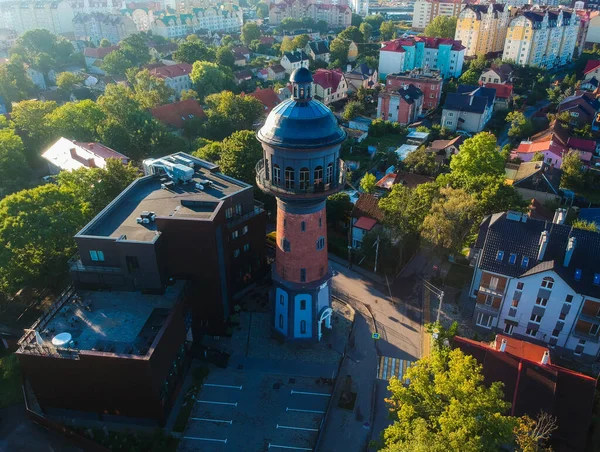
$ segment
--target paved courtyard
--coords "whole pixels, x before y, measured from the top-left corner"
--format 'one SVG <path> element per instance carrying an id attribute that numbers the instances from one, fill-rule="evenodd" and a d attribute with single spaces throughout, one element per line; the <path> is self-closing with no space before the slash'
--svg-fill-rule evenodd
<path id="1" fill-rule="evenodd" d="M 179 447 L 180 451 L 204 451 L 208 452 L 227 451 L 242 451 L 313 450 L 328 401 L 331 396 L 332 384 L 316 378 L 269 375 L 256 372 L 233 371 L 229 369 L 217 369 L 212 371 L 198 395 L 196 403 Z"/>

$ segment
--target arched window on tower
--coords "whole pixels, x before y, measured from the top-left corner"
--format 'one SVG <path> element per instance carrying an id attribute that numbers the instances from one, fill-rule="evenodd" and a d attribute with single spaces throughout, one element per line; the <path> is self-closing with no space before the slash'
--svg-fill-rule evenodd
<path id="1" fill-rule="evenodd" d="M 323 183 L 323 167 L 321 166 L 317 166 L 314 170 L 314 186 L 317 187 L 321 186 Z"/>
<path id="2" fill-rule="evenodd" d="M 295 187 L 295 178 L 294 169 L 291 167 L 286 167 L 285 170 L 285 187 L 288 189 L 294 189 Z"/>
<path id="3" fill-rule="evenodd" d="M 306 334 L 306 321 L 304 320 L 303 319 L 300 323 L 300 333 L 302 334 Z"/>
<path id="4" fill-rule="evenodd" d="M 300 186 L 300 190 L 306 190 L 309 188 L 310 180 L 310 172 L 308 168 L 304 167 L 302 169 L 301 167 L 299 174 Z"/>
<path id="5" fill-rule="evenodd" d="M 273 173 L 272 182 L 276 185 L 280 185 L 281 183 L 281 178 L 280 169 L 279 165 L 275 164 L 274 166 L 273 164 Z"/>
<path id="6" fill-rule="evenodd" d="M 327 166 L 326 177 L 326 182 L 327 184 L 331 184 L 333 181 L 333 163 L 329 163 Z"/>

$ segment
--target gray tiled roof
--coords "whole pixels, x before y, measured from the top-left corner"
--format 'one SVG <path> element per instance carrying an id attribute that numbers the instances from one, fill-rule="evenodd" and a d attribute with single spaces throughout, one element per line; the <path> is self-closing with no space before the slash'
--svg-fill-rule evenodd
<path id="1" fill-rule="evenodd" d="M 600 273 L 600 233 L 576 229 L 568 225 L 561 225 L 550 222 L 528 218 L 525 222 L 509 219 L 507 212 L 487 216 L 481 223 L 478 237 L 475 247 L 482 250 L 480 267 L 484 270 L 512 277 L 520 277 L 548 270 L 553 270 L 578 293 L 600 298 L 600 286 L 593 283 L 595 273 Z M 568 268 L 563 265 L 567 244 L 570 237 L 576 237 L 576 245 Z M 548 231 L 548 245 L 542 261 L 537 260 L 541 232 Z M 576 269 L 581 270 L 581 280 L 575 280 L 575 273 Z M 509 264 L 510 254 L 516 254 L 515 264 Z M 524 255 L 530 260 L 526 266 L 522 265 Z M 502 260 L 497 259 L 498 251 L 504 251 Z"/>

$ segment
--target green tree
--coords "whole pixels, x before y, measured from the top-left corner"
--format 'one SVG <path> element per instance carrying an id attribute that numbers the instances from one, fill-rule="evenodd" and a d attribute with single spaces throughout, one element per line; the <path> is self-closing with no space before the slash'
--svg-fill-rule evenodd
<path id="1" fill-rule="evenodd" d="M 94 141 L 98 139 L 97 128 L 106 118 L 104 111 L 94 102 L 90 100 L 84 100 L 76 102 L 69 102 L 55 109 L 45 117 L 51 134 L 52 139 L 63 137 L 80 141 Z"/>
<path id="2" fill-rule="evenodd" d="M 149 62 L 150 58 L 149 49 L 147 43 L 147 36 L 143 33 L 138 33 L 130 35 L 119 43 L 119 49 L 131 63 L 132 66 L 139 67 Z"/>
<path id="3" fill-rule="evenodd" d="M 461 75 L 459 79 L 459 83 L 469 85 L 477 85 L 479 80 L 480 74 L 481 76 L 480 72 L 473 69 L 469 69 Z"/>
<path id="4" fill-rule="evenodd" d="M 206 144 L 195 151 L 193 155 L 201 159 L 209 161 L 209 162 L 218 163 L 219 160 L 222 153 L 222 146 L 221 142 L 211 142 Z"/>
<path id="5" fill-rule="evenodd" d="M 561 188 L 567 189 L 576 192 L 581 192 L 585 189 L 586 177 L 585 171 L 578 152 L 574 150 L 571 150 L 563 157 L 561 167 L 562 172 L 561 181 Z"/>
<path id="6" fill-rule="evenodd" d="M 338 38 L 347 41 L 352 41 L 356 43 L 360 43 L 363 42 L 363 34 L 358 27 L 350 26 L 338 34 Z"/>
<path id="7" fill-rule="evenodd" d="M 468 139 L 461 145 L 459 153 L 453 156 L 450 165 L 452 179 L 461 187 L 467 187 L 472 186 L 474 181 L 479 179 L 482 176 L 504 176 L 504 160 L 501 155 L 496 149 L 497 145 L 496 137 L 492 134 L 487 132 L 482 132 Z"/>
<path id="8" fill-rule="evenodd" d="M 424 31 L 424 35 L 428 37 L 447 38 L 454 39 L 455 35 L 456 28 L 457 22 L 457 17 L 440 16 L 441 15 L 434 18 L 426 27 Z"/>
<path id="9" fill-rule="evenodd" d="M 215 51 L 211 48 L 201 41 L 191 41 L 187 40 L 179 44 L 177 51 L 173 55 L 174 60 L 179 63 L 185 63 L 192 64 L 198 61 L 214 61 L 216 57 Z"/>
<path id="10" fill-rule="evenodd" d="M 221 45 L 226 46 L 231 46 L 234 44 L 234 40 L 232 36 L 230 35 L 226 35 L 221 38 Z"/>
<path id="11" fill-rule="evenodd" d="M 318 20 L 315 26 L 315 30 L 323 34 L 327 33 L 329 29 L 329 26 L 327 22 L 323 20 Z"/>
<path id="12" fill-rule="evenodd" d="M 213 94 L 207 97 L 205 101 L 208 108 L 207 112 L 208 120 L 206 124 L 207 138 L 214 139 L 222 139 L 237 130 L 250 130 L 264 113 L 264 107 L 257 99 L 251 96 L 246 96 L 236 95 L 229 91 L 224 91 L 217 94 Z"/>
<path id="13" fill-rule="evenodd" d="M 326 203 L 326 212 L 327 222 L 329 225 L 336 226 L 341 224 L 345 225 L 348 223 L 353 207 L 353 205 L 348 194 L 343 192 L 340 192 L 328 197 Z"/>
<path id="14" fill-rule="evenodd" d="M 350 43 L 336 37 L 330 44 L 330 58 L 333 63 L 338 67 L 342 64 L 346 62 L 348 57 L 348 52 Z"/>
<path id="15" fill-rule="evenodd" d="M 352 13 L 352 17 L 351 24 L 352 26 L 361 27 L 359 26 L 363 23 L 363 19 L 361 15 L 354 13 Z"/>
<path id="16" fill-rule="evenodd" d="M 536 151 L 533 156 L 531 160 L 532 161 L 542 161 L 542 163 L 545 159 L 545 156 L 543 152 L 537 151 Z"/>
<path id="17" fill-rule="evenodd" d="M 286 36 L 281 43 L 280 50 L 280 51 L 282 55 L 287 52 L 291 52 L 295 50 L 296 49 L 294 45 L 293 39 L 287 36 Z"/>
<path id="18" fill-rule="evenodd" d="M 394 36 L 396 29 L 393 22 L 391 21 L 385 21 L 387 22 L 382 22 L 379 28 L 381 36 L 383 40 L 390 40 Z"/>
<path id="19" fill-rule="evenodd" d="M 119 159 L 109 158 L 104 168 L 82 168 L 71 171 L 63 171 L 58 175 L 57 182 L 62 191 L 70 191 L 82 205 L 89 219 L 104 208 L 130 184 L 140 176 L 139 170 L 132 164 L 124 165 Z"/>
<path id="20" fill-rule="evenodd" d="M 517 140 L 530 135 L 533 131 L 533 127 L 530 121 L 526 118 L 522 112 L 516 111 L 512 111 L 507 114 L 506 118 L 506 122 L 510 124 L 510 127 L 508 132 L 508 136 Z"/>
<path id="21" fill-rule="evenodd" d="M 104 38 L 100 41 L 99 46 L 99 47 L 104 48 L 111 47 L 112 45 L 112 44 L 108 39 Z"/>
<path id="22" fill-rule="evenodd" d="M 29 98 L 35 93 L 36 87 L 26 73 L 22 59 L 13 55 L 8 63 L 0 66 L 0 94 L 4 99 L 7 109 L 10 111 L 12 103 L 21 101 Z"/>
<path id="23" fill-rule="evenodd" d="M 377 182 L 376 178 L 373 174 L 369 173 L 366 173 L 363 177 L 360 182 L 360 187 L 363 192 L 368 193 L 372 193 L 375 191 L 376 183 Z"/>
<path id="24" fill-rule="evenodd" d="M 391 397 L 385 401 L 389 404 L 390 414 L 394 423 L 384 430 L 382 452 L 411 451 L 444 452 L 451 450 L 466 452 L 490 452 L 500 450 L 504 445 L 512 443 L 512 431 L 516 423 L 514 418 L 504 415 L 511 405 L 503 400 L 502 383 L 494 382 L 488 387 L 484 382 L 481 368 L 476 359 L 458 349 L 446 351 L 435 350 L 431 355 L 421 359 L 406 370 L 405 377 L 410 380 L 410 384 L 406 385 L 395 377 L 390 382 Z"/>
<path id="25" fill-rule="evenodd" d="M 380 14 L 375 14 L 377 15 L 371 15 L 367 16 L 364 18 L 364 22 L 366 22 L 370 24 L 373 28 L 374 29 L 380 29 L 380 27 L 384 21 L 384 16 Z"/>
<path id="26" fill-rule="evenodd" d="M 113 76 L 124 76 L 128 69 L 134 67 L 133 63 L 129 60 L 121 50 L 115 50 L 110 52 L 103 58 L 101 66 L 102 70 L 108 75 Z"/>
<path id="27" fill-rule="evenodd" d="M 190 77 L 201 100 L 207 96 L 214 93 L 220 92 L 227 88 L 231 84 L 232 80 L 231 75 L 222 70 L 217 64 L 204 61 L 198 61 L 193 64 L 193 66 Z"/>
<path id="28" fill-rule="evenodd" d="M 41 72 L 46 73 L 51 69 L 63 66 L 70 63 L 70 58 L 74 51 L 72 44 L 65 38 L 59 37 L 44 29 L 34 29 L 26 32 L 19 37 L 14 45 L 9 52 L 11 59 L 18 56 L 24 62 Z"/>
<path id="29" fill-rule="evenodd" d="M 229 47 L 219 47 L 216 53 L 216 61 L 218 65 L 227 67 L 232 68 L 235 66 L 235 57 L 232 51 Z"/>
<path id="30" fill-rule="evenodd" d="M 255 132 L 248 130 L 241 130 L 234 133 L 222 142 L 222 151 L 219 161 L 219 165 L 223 173 L 227 175 L 243 181 L 249 184 L 254 184 L 255 180 L 255 167 L 257 162 L 262 158 L 263 152 L 262 148 L 256 137 Z"/>
<path id="31" fill-rule="evenodd" d="M 56 82 L 58 89 L 62 91 L 67 94 L 70 94 L 75 87 L 82 82 L 82 77 L 80 74 L 76 74 L 71 72 L 60 72 L 56 77 Z"/>
<path id="32" fill-rule="evenodd" d="M 418 174 L 428 176 L 434 176 L 437 172 L 438 165 L 437 165 L 434 153 L 426 151 L 424 147 L 421 147 L 407 155 L 403 162 L 402 162 L 409 171 Z"/>
<path id="33" fill-rule="evenodd" d="M 370 41 L 372 34 L 373 28 L 370 24 L 365 22 L 365 23 L 360 24 L 360 25 L 359 29 L 362 35 L 362 41 L 366 43 Z"/>
<path id="34" fill-rule="evenodd" d="M 151 74 L 148 69 L 144 69 L 136 73 L 132 72 L 128 73 L 128 79 L 133 88 L 134 97 L 142 108 L 151 109 L 169 103 L 171 97 L 175 94 L 173 90 L 165 84 L 164 80 Z"/>
<path id="35" fill-rule="evenodd" d="M 11 116 L 16 132 L 22 139 L 25 146 L 26 156 L 30 166 L 39 163 L 39 157 L 50 139 L 52 134 L 45 120 L 46 116 L 57 108 L 56 102 L 47 102 L 35 100 L 27 100 L 18 103 L 13 106 L 13 110 Z"/>
<path id="36" fill-rule="evenodd" d="M 198 93 L 194 90 L 192 89 L 188 89 L 190 90 L 182 90 L 181 93 L 180 97 L 182 101 L 191 99 L 196 100 L 198 99 Z"/>
<path id="37" fill-rule="evenodd" d="M 0 198 L 24 188 L 27 184 L 30 173 L 29 166 L 25 157 L 25 152 L 22 140 L 12 129 L 6 128 L 0 130 Z"/>
<path id="38" fill-rule="evenodd" d="M 430 243 L 437 247 L 449 250 L 456 250 L 462 248 L 463 242 L 477 213 L 477 203 L 473 196 L 461 189 L 455 189 L 449 187 L 440 189 L 440 197 L 432 204 L 430 213 L 425 216 L 421 229 L 421 236 Z"/>
<path id="39" fill-rule="evenodd" d="M 257 4 L 256 9 L 257 13 L 257 17 L 263 19 L 269 16 L 269 8 L 267 4 L 262 1 Z"/>
<path id="40" fill-rule="evenodd" d="M 260 29 L 256 23 L 246 22 L 242 28 L 241 35 L 241 40 L 245 45 L 249 45 L 252 41 L 256 39 L 260 39 L 261 35 Z"/>
<path id="41" fill-rule="evenodd" d="M 37 287 L 55 286 L 61 282 L 66 270 L 66 262 L 76 249 L 73 236 L 85 223 L 86 219 L 81 203 L 73 194 L 62 190 L 54 184 L 47 184 L 28 190 L 24 190 L 8 196 L 0 201 L 0 288 L 4 293 L 13 294 L 24 286 Z"/>
<path id="42" fill-rule="evenodd" d="M 571 224 L 573 228 L 574 228 L 596 232 L 598 231 L 598 227 L 597 223 L 584 220 L 580 219 L 576 219 Z"/>
<path id="43" fill-rule="evenodd" d="M 352 119 L 358 115 L 363 112 L 364 108 L 362 103 L 358 101 L 351 101 L 346 104 L 342 116 L 344 120 L 348 121 Z"/>

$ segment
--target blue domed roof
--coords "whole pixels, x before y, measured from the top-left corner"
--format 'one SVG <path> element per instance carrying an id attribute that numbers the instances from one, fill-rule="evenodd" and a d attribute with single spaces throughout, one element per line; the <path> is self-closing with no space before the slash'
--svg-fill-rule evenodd
<path id="1" fill-rule="evenodd" d="M 346 137 L 344 130 L 339 126 L 335 117 L 329 108 L 315 100 L 297 100 L 293 98 L 285 101 L 275 107 L 269 115 L 264 125 L 259 131 L 257 136 L 260 141 L 266 144 L 278 147 L 291 148 L 310 148 L 331 146 L 342 142 Z"/>
<path id="2" fill-rule="evenodd" d="M 290 82 L 295 83 L 309 83 L 313 82 L 313 78 L 311 73 L 306 67 L 302 67 L 294 70 L 290 77 Z"/>

